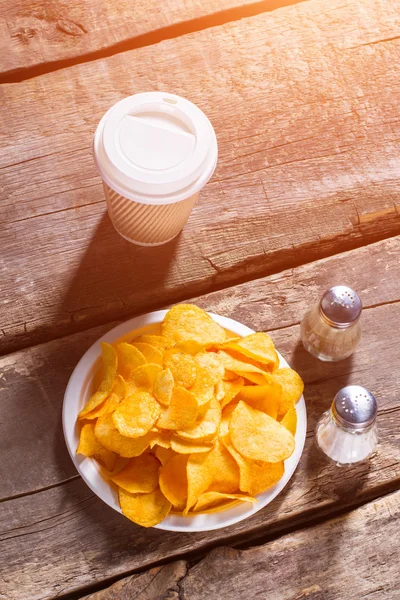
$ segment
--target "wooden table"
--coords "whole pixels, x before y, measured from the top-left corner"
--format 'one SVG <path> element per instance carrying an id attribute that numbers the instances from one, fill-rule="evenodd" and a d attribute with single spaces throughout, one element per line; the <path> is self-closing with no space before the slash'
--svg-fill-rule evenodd
<path id="1" fill-rule="evenodd" d="M 400 599 L 398 539 L 400 511 L 400 369 L 399 323 L 400 319 L 400 0 L 312 0 L 306 1 L 196 0 L 135 1 L 79 0 L 38 2 L 1 0 L 0 39 L 1 122 L 0 151 L 1 268 L 0 357 L 0 598 L 10 600 L 61 598 L 179 600 L 262 598 L 266 600 Z M 304 378 L 309 423 L 305 451 L 293 479 L 275 501 L 252 518 L 224 530 L 190 535 L 138 528 L 99 501 L 78 476 L 68 456 L 61 429 L 61 407 L 65 385 L 82 352 L 117 321 L 185 299 L 271 334 L 278 348 Z M 134 92 L 164 89 L 190 98 L 206 112 L 215 127 L 219 144 L 219 164 L 182 234 L 167 246 L 148 250 L 130 245 L 115 233 L 107 216 L 101 183 L 92 161 L 91 142 L 96 123 L 111 104 Z M 360 383 L 376 394 L 379 404 L 380 451 L 369 463 L 349 469 L 333 468 L 313 445 L 313 427 L 339 388 L 348 383 Z M 307 307 L 330 285 L 343 281 L 360 292 L 364 306 L 362 343 L 351 359 L 330 365 L 316 361 L 299 344 L 299 322 Z"/>

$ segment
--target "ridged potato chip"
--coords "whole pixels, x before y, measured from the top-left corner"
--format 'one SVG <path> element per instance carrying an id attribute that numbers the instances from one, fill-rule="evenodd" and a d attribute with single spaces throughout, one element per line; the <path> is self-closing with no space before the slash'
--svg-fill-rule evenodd
<path id="1" fill-rule="evenodd" d="M 252 408 L 240 400 L 232 415 L 229 426 L 229 432 L 232 443 L 235 448 L 240 454 L 246 458 L 266 462 L 277 462 L 282 461 L 290 457 L 294 450 L 295 444 L 293 435 L 288 430 L 275 420 L 265 413 Z"/>
<path id="2" fill-rule="evenodd" d="M 152 394 L 147 391 L 138 389 L 137 391 L 125 397 L 118 406 L 112 415 L 113 421 L 120 434 L 129 437 L 136 438 L 144 436 L 153 427 L 160 415 L 160 407 Z"/>
<path id="3" fill-rule="evenodd" d="M 116 348 L 118 359 L 118 369 L 120 374 L 127 380 L 132 370 L 142 365 L 146 364 L 147 361 L 141 352 L 131 344 L 124 342 L 117 344 Z"/>
<path id="4" fill-rule="evenodd" d="M 201 494 L 197 502 L 192 510 L 195 512 L 199 512 L 212 509 L 222 504 L 226 504 L 227 500 L 236 500 L 243 501 L 253 503 L 257 502 L 256 498 L 243 494 L 231 494 L 216 492 L 208 492 Z"/>
<path id="5" fill-rule="evenodd" d="M 195 397 L 186 389 L 178 386 L 174 388 L 169 406 L 161 408 L 161 415 L 157 422 L 157 427 L 161 429 L 173 430 L 177 430 L 185 427 L 189 427 L 194 425 L 196 421 L 198 407 Z"/>
<path id="6" fill-rule="evenodd" d="M 110 478 L 117 486 L 131 493 L 149 493 L 153 491 L 158 487 L 159 473 L 161 465 L 160 461 L 154 455 L 146 453 L 131 459 L 127 465 L 117 474 Z"/>
<path id="7" fill-rule="evenodd" d="M 242 387 L 239 392 L 237 398 L 245 401 L 248 405 L 269 415 L 276 420 L 282 396 L 282 389 L 279 383 L 271 379 L 270 384 L 261 386 L 251 385 Z"/>
<path id="8" fill-rule="evenodd" d="M 119 499 L 122 512 L 125 516 L 135 523 L 144 527 L 151 527 L 161 522 L 169 513 L 171 509 L 171 504 L 164 496 L 159 488 L 148 494 L 132 494 L 119 487 Z"/>
<path id="9" fill-rule="evenodd" d="M 293 436 L 295 435 L 297 427 L 297 414 L 296 409 L 294 405 L 292 405 L 283 418 L 280 423 L 283 426 L 291 432 Z"/>
<path id="10" fill-rule="evenodd" d="M 163 361 L 164 368 L 169 369 L 171 372 L 176 385 L 189 389 L 194 385 L 197 373 L 195 360 L 191 355 L 181 352 L 174 347 L 165 351 Z"/>
<path id="11" fill-rule="evenodd" d="M 273 341 L 268 334 L 261 332 L 257 332 L 235 341 L 229 341 L 224 344 L 224 347 L 228 350 L 232 350 L 239 355 L 241 355 L 259 363 L 264 366 L 267 370 L 272 371 L 278 368 L 279 364 L 279 358 L 274 346 Z"/>
<path id="12" fill-rule="evenodd" d="M 186 304 L 178 304 L 170 309 L 164 319 L 162 325 L 162 334 L 176 343 L 186 340 L 193 340 L 199 342 L 200 344 L 221 343 L 227 338 L 224 329 L 217 323 L 202 309 L 194 305 Z"/>
<path id="13" fill-rule="evenodd" d="M 204 415 L 199 418 L 198 422 L 191 427 L 179 428 L 178 435 L 184 439 L 194 441 L 204 441 L 212 439 L 217 433 L 221 418 L 221 408 L 218 401 L 213 396 Z"/>
<path id="14" fill-rule="evenodd" d="M 118 364 L 117 354 L 114 348 L 109 344 L 102 342 L 101 344 L 104 376 L 97 391 L 91 397 L 84 408 L 80 412 L 78 416 L 79 420 L 87 417 L 86 416 L 103 402 L 108 397 L 112 390 L 117 372 Z"/>
<path id="15" fill-rule="evenodd" d="M 158 402 L 167 407 L 170 403 L 174 386 L 174 379 L 170 369 L 167 368 L 161 371 L 156 377 L 154 381 L 153 389 L 153 393 Z"/>
<path id="16" fill-rule="evenodd" d="M 132 342 L 132 345 L 140 351 L 143 355 L 148 363 L 162 365 L 163 357 L 163 352 L 156 347 L 144 342 Z"/>
<path id="17" fill-rule="evenodd" d="M 102 445 L 107 449 L 120 455 L 120 456 L 129 458 L 139 456 L 149 445 L 153 437 L 154 433 L 149 433 L 142 437 L 138 438 L 131 438 L 121 435 L 115 426 L 114 423 L 112 414 L 106 414 L 98 418 L 95 427 L 95 435 Z"/>
<path id="18" fill-rule="evenodd" d="M 217 440 L 213 448 L 209 453 L 190 454 L 187 465 L 188 489 L 188 497 L 184 514 L 190 510 L 205 491 L 218 491 L 222 493 L 232 493 L 239 489 L 239 470 L 235 461 L 223 445 Z"/>
<path id="19" fill-rule="evenodd" d="M 188 483 L 186 469 L 188 458 L 188 456 L 182 455 L 174 455 L 160 470 L 159 483 L 161 491 L 174 508 L 178 510 L 183 510 L 186 505 L 188 490 Z"/>
<path id="20" fill-rule="evenodd" d="M 171 449 L 175 452 L 179 454 L 189 454 L 202 452 L 206 452 L 212 449 L 212 444 L 204 442 L 198 442 L 194 441 L 192 442 L 183 439 L 176 435 L 171 436 Z"/>
<path id="21" fill-rule="evenodd" d="M 250 496 L 254 496 L 265 491 L 270 487 L 276 484 L 282 477 L 284 473 L 284 465 L 283 461 L 273 463 L 249 460 L 245 458 L 236 450 L 231 442 L 229 435 L 226 435 L 221 441 L 238 464 L 240 476 L 240 491 L 247 492 Z"/>
<path id="22" fill-rule="evenodd" d="M 132 389 L 129 385 L 129 383 L 133 383 L 136 388 L 141 388 L 149 391 L 153 391 L 154 384 L 157 377 L 162 371 L 161 365 L 149 363 L 135 368 L 131 372 L 129 378 L 128 386 L 130 387 L 129 391 L 132 391 Z"/>
<path id="23" fill-rule="evenodd" d="M 282 368 L 274 372 L 273 375 L 274 380 L 278 382 L 282 387 L 282 397 L 278 412 L 278 419 L 279 421 L 300 398 L 304 389 L 304 384 L 298 373 L 289 368 Z"/>

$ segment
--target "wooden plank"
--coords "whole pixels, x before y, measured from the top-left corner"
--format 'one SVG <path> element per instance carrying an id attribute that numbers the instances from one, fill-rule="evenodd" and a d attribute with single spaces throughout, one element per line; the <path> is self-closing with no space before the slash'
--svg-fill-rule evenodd
<path id="1" fill-rule="evenodd" d="M 391 381 L 392 355 L 397 356 L 396 339 L 391 332 L 392 322 L 374 324 L 372 308 L 387 304 L 395 304 L 392 308 L 384 308 L 394 319 L 400 295 L 400 237 L 398 237 L 265 278 L 257 280 L 195 299 L 196 303 L 204 308 L 235 319 L 256 330 L 270 331 L 281 349 L 299 369 L 307 383 L 325 379 L 328 372 L 332 380 L 332 386 L 336 385 L 334 377 L 344 377 L 348 371 L 363 372 L 370 369 L 371 349 L 379 348 L 378 354 L 380 378 L 371 373 L 369 382 L 378 395 L 388 398 L 391 392 L 385 391 L 385 376 Z M 60 432 L 61 407 L 64 391 L 69 377 L 82 354 L 104 333 L 114 325 L 108 324 L 103 326 L 34 347 L 0 358 L 2 403 L 7 419 L 0 420 L 0 463 L 1 499 L 28 493 L 56 484 L 76 475 Z M 344 281 L 357 289 L 367 310 L 365 316 L 372 326 L 364 325 L 363 342 L 354 357 L 354 364 L 349 361 L 328 365 L 315 360 L 304 352 L 299 352 L 301 364 L 297 365 L 296 326 L 307 309 L 330 284 Z M 21 453 L 24 457 L 23 470 L 20 464 Z"/>
<path id="2" fill-rule="evenodd" d="M 73 592 L 161 561 L 192 552 L 202 552 L 211 546 L 253 539 L 282 532 L 299 524 L 369 500 L 400 487 L 400 466 L 398 422 L 400 415 L 400 374 L 396 366 L 400 359 L 397 330 L 400 317 L 399 238 L 317 262 L 273 277 L 260 280 L 210 295 L 207 309 L 218 311 L 223 305 L 222 294 L 226 297 L 224 315 L 229 316 L 246 315 L 246 323 L 258 329 L 271 330 L 278 348 L 305 379 L 308 416 L 308 435 L 304 454 L 291 482 L 275 501 L 252 518 L 231 528 L 209 533 L 177 534 L 141 529 L 114 512 L 98 500 L 80 479 L 76 477 L 61 442 L 53 443 L 61 436 L 60 413 L 64 384 L 77 356 L 103 329 L 77 335 L 2 358 L 8 391 L 4 393 L 4 414 L 8 416 L 0 433 L 1 479 L 8 497 L 0 505 L 0 566 L 0 576 L 5 582 L 6 599 L 48 598 Z M 368 463 L 349 470 L 332 467 L 316 450 L 313 440 L 313 430 L 317 419 L 328 406 L 337 390 L 348 383 L 359 383 L 371 389 L 379 399 L 379 453 Z M 334 278 L 336 282 L 346 280 L 360 292 L 364 302 L 362 343 L 352 358 L 335 364 L 321 363 L 306 353 L 299 343 L 299 320 L 311 298 L 323 290 Z M 24 387 L 27 373 L 32 381 L 42 380 L 57 409 L 45 411 L 46 399 L 32 386 L 30 391 Z M 18 463 L 16 448 L 23 447 L 22 436 L 30 440 Z M 13 439 L 15 444 L 13 454 L 6 450 Z M 26 409 L 27 397 L 33 408 Z M 206 297 L 198 302 L 206 307 Z M 18 374 L 24 364 L 27 371 Z M 41 443 L 34 445 L 35 435 Z"/>
<path id="3" fill-rule="evenodd" d="M 399 42 L 394 39 L 400 24 L 400 2 L 337 0 L 315 0 L 283 9 L 39 77 L 20 84 L 2 86 L 0 91 L 4 105 L 0 165 L 1 197 L 2 297 L 0 349 L 4 352 L 80 330 L 243 280 L 276 271 L 400 232 L 399 185 Z M 102 188 L 91 157 L 91 138 L 99 118 L 111 104 L 134 91 L 165 88 L 191 98 L 209 115 L 217 131 L 221 157 L 213 180 L 206 188 L 182 235 L 165 248 L 145 249 L 130 245 L 116 235 L 105 212 Z"/>
<path id="4" fill-rule="evenodd" d="M 207 27 L 293 3 L 298 0 L 265 0 L 256 2 L 252 0 L 205 0 L 201 2 L 182 0 L 168 0 L 160 6 L 157 2 L 118 0 L 111 2 L 93 0 L 60 2 L 55 0 L 44 2 L 26 0 L 0 0 L 0 82 L 30 77 L 46 70 L 63 67 L 74 62 L 90 59 L 154 43 L 161 39 L 176 37 L 191 30 Z"/>
<path id="5" fill-rule="evenodd" d="M 350 600 L 370 598 L 377 600 L 398 600 L 400 596 L 400 572 L 398 568 L 398 550 L 397 537 L 400 514 L 400 492 L 397 491 L 342 516 L 326 521 L 321 524 L 286 535 L 274 541 L 245 550 L 222 547 L 213 550 L 203 560 L 192 566 L 182 560 L 126 578 L 106 589 L 87 596 L 81 600 L 123 600 L 133 597 L 138 600 L 203 600 L 206 596 L 216 600 L 241 600 L 247 597 L 269 600 L 327 600 L 331 599 Z"/>

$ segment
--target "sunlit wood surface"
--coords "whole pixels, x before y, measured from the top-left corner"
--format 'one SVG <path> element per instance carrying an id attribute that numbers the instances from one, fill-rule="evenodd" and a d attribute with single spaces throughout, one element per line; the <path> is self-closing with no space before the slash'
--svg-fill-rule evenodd
<path id="1" fill-rule="evenodd" d="M 398 327 L 400 316 L 400 2 L 396 0 L 310 0 L 269 10 L 275 3 L 227 0 L 148 2 L 31 2 L 2 0 L 0 16 L 0 282 L 0 459 L 0 598 L 10 600 L 81 597 L 96 593 L 91 600 L 122 598 L 194 600 L 201 597 L 239 599 L 247 592 L 266 600 L 396 599 L 400 583 L 392 542 L 399 485 L 400 349 Z M 275 501 L 252 518 L 226 530 L 188 535 L 141 529 L 100 502 L 78 476 L 68 456 L 61 429 L 61 403 L 68 378 L 85 349 L 117 321 L 188 298 L 210 310 L 272 334 L 279 350 L 304 378 L 308 418 L 306 449 L 293 479 Z M 184 231 L 173 243 L 157 249 L 138 248 L 119 238 L 108 219 L 101 183 L 92 160 L 92 135 L 101 116 L 113 103 L 138 91 L 164 89 L 189 98 L 204 110 L 217 130 L 220 160 L 211 182 L 204 189 Z M 339 388 L 356 382 L 372 390 L 379 402 L 380 452 L 368 463 L 347 471 L 331 467 L 316 451 L 313 440 L 314 425 Z M 362 342 L 352 359 L 332 365 L 320 363 L 304 352 L 299 341 L 299 322 L 307 307 L 330 285 L 343 281 L 360 292 L 365 307 Z M 358 556 L 370 562 L 356 588 L 347 584 Z M 207 555 L 216 545 L 232 548 Z M 113 581 L 142 572 L 109 588 Z M 235 576 L 221 575 L 229 564 Z"/>

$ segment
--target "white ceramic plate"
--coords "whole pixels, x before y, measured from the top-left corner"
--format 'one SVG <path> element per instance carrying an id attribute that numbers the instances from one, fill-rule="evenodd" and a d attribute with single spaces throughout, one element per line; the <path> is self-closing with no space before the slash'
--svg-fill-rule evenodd
<path id="1" fill-rule="evenodd" d="M 66 443 L 72 460 L 83 479 L 96 495 L 112 508 L 121 513 L 116 491 L 112 488 L 102 476 L 100 467 L 96 461 L 76 454 L 79 438 L 76 420 L 78 414 L 90 397 L 92 380 L 101 356 L 100 341 L 111 343 L 132 332 L 150 325 L 160 323 L 163 319 L 167 311 L 157 311 L 131 319 L 111 330 L 94 343 L 81 359 L 72 374 L 65 393 L 63 405 L 63 427 Z M 291 457 L 285 461 L 285 473 L 279 482 L 265 492 L 257 496 L 258 502 L 254 504 L 241 503 L 220 511 L 190 516 L 171 515 L 155 527 L 163 530 L 189 532 L 214 530 L 232 525 L 253 515 L 272 501 L 286 485 L 296 468 L 303 450 L 306 434 L 306 411 L 304 399 L 302 396 L 296 406 L 298 420 L 295 441 L 295 450 Z M 221 326 L 239 336 L 244 336 L 254 332 L 251 329 L 231 319 L 209 313 Z M 279 355 L 281 367 L 288 366 L 287 362 Z"/>

